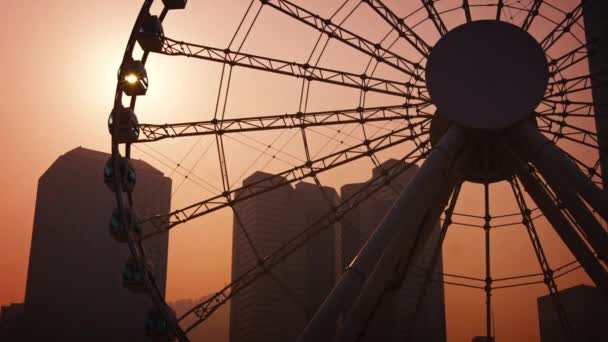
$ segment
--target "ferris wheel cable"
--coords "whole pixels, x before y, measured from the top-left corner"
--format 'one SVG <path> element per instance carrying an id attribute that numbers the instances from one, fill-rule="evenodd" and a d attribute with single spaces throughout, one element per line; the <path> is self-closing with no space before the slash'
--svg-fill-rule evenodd
<path id="1" fill-rule="evenodd" d="M 270 145 L 258 139 L 252 137 L 248 135 L 241 133 L 237 134 L 242 138 L 247 139 L 257 144 L 261 148 L 268 151 L 272 151 L 276 153 L 280 153 L 286 157 L 289 157 L 292 161 L 289 162 L 288 165 L 295 166 L 295 163 L 300 163 L 305 162 L 305 160 L 297 156 L 287 152 L 283 149 L 277 148 L 273 146 L 275 142 L 273 141 Z M 282 137 L 283 133 L 288 131 L 283 129 L 277 138 Z M 293 134 L 290 140 L 294 138 Z M 246 144 L 250 147 L 252 145 Z M 242 143 L 245 144 L 247 143 Z"/>
<path id="2" fill-rule="evenodd" d="M 430 51 L 430 45 L 424 41 L 421 37 L 390 9 L 380 0 L 362 0 L 366 3 L 398 33 L 399 37 L 404 39 L 423 56 L 428 58 L 428 55 Z"/>
<path id="3" fill-rule="evenodd" d="M 186 209 L 194 210 L 197 215 L 196 217 L 201 216 L 209 212 L 214 211 L 223 207 L 227 205 L 223 205 L 230 202 L 222 203 L 224 202 L 218 202 L 218 198 L 222 196 L 218 195 L 203 201 L 191 206 L 192 207 Z M 289 183 L 295 182 L 300 179 L 296 176 L 301 172 L 297 172 L 294 170 L 302 169 L 306 170 L 306 168 L 300 166 L 283 173 L 284 174 L 289 175 L 296 178 L 290 180 Z M 152 217 L 149 219 L 145 219 L 140 222 L 144 223 L 150 221 L 159 229 L 158 220 L 163 220 L 163 218 L 156 217 Z M 320 171 L 315 169 L 311 171 L 306 171 L 309 173 L 304 173 L 304 175 L 317 173 L 319 172 L 323 172 L 323 170 Z M 180 216 L 177 216 L 176 219 L 175 225 L 185 222 L 180 220 Z M 155 232 L 143 237 L 143 239 L 156 235 L 159 232 Z M 202 208 L 202 207 L 206 207 L 206 211 L 202 212 L 196 212 Z M 179 210 L 171 214 L 179 215 L 182 210 Z M 273 189 L 266 189 L 260 192 L 261 193 L 272 190 Z M 329 162 L 335 162 L 339 160 L 330 160 L 335 157 L 331 157 Z M 344 153 L 340 152 L 332 155 L 334 156 Z M 328 159 L 328 157 L 320 158 L 321 162 L 324 159 Z M 365 154 L 367 153 L 361 150 L 360 154 Z M 243 189 L 246 187 L 243 187 L 236 190 L 239 191 L 239 189 Z M 325 166 L 325 161 L 321 163 Z M 355 154 L 355 158 L 359 158 L 362 156 L 356 157 Z M 407 141 L 410 139 L 406 139 L 403 141 Z M 236 191 L 232 191 L 229 193 L 233 193 Z M 331 167 L 336 167 L 334 166 L 328 165 Z M 257 195 L 257 193 L 254 193 L 253 195 Z M 212 204 L 215 206 L 208 206 Z"/>
<path id="4" fill-rule="evenodd" d="M 218 154 L 220 173 L 221 171 L 221 176 L 223 191 L 222 196 L 225 196 L 228 203 L 230 203 L 232 199 L 231 197 L 230 186 L 229 182 L 226 158 L 223 140 L 223 136 L 219 135 L 218 137 L 216 134 L 216 145 Z"/>
<path id="5" fill-rule="evenodd" d="M 421 160 L 425 155 L 417 155 L 412 151 L 403 157 L 401 161 L 410 161 L 409 165 L 397 163 L 390 167 L 386 174 L 375 176 L 358 190 L 351 195 L 341 200 L 337 207 L 314 222 L 265 258 L 265 265 L 253 267 L 238 277 L 210 298 L 194 307 L 179 318 L 179 322 L 194 313 L 199 319 L 186 330 L 189 331 L 208 318 L 215 310 L 258 278 L 264 274 L 265 269 L 271 268 L 296 251 L 309 240 L 313 238 L 339 220 L 352 209 L 378 191 L 388 182 L 392 182 L 412 165 Z"/>
<path id="6" fill-rule="evenodd" d="M 248 186 L 230 190 L 231 195 L 237 191 L 246 191 L 247 195 L 241 196 L 237 199 L 233 199 L 231 203 L 244 200 L 251 197 L 300 180 L 307 177 L 329 170 L 366 156 L 369 152 L 365 148 L 367 144 L 373 144 L 373 151 L 379 151 L 411 140 L 415 137 L 427 133 L 417 134 L 407 134 L 408 128 L 401 128 L 403 129 L 369 140 L 371 141 L 362 143 L 315 160 L 310 165 L 308 162 L 304 164 L 279 173 L 278 176 L 284 178 L 284 181 L 276 183 L 276 176 L 268 177 L 255 182 Z M 158 233 L 162 232 L 195 218 L 228 206 L 228 202 L 221 200 L 224 196 L 218 195 L 164 215 L 158 215 L 140 220 L 140 223 L 150 222 L 159 229 Z M 262 186 L 263 183 L 273 182 L 274 179 L 275 183 L 270 186 Z M 174 219 L 168 225 L 164 224 L 166 219 Z M 256 187 L 260 187 L 259 189 L 251 190 Z M 149 234 L 151 237 L 157 233 Z M 401 136 L 402 132 L 406 134 Z"/>
<path id="7" fill-rule="evenodd" d="M 255 147 L 240 140 L 231 136 L 226 136 L 228 139 L 233 140 L 245 146 L 255 150 L 263 155 L 265 155 L 271 157 L 274 159 L 283 163 L 290 167 L 294 167 L 294 164 L 281 158 L 277 157 L 276 153 L 275 155 L 270 153 L 266 150 Z"/>
<path id="8" fill-rule="evenodd" d="M 550 8 L 558 12 L 563 15 L 565 15 L 569 13 L 569 12 L 562 8 L 558 5 L 555 5 L 551 2 L 556 0 L 549 0 L 545 0 L 545 4 Z M 557 0 L 557 1 L 559 1 L 561 0 Z"/>
<path id="9" fill-rule="evenodd" d="M 256 0 L 251 0 L 251 1 L 240 21 L 228 45 L 229 49 L 232 46 L 236 39 L 238 34 L 243 26 L 244 23 L 249 13 L 252 8 L 255 1 Z"/>
<path id="10" fill-rule="evenodd" d="M 583 11 L 582 10 L 582 1 L 570 12 L 565 14 L 563 20 L 546 35 L 540 42 L 541 45 L 546 52 L 565 34 L 570 31 L 571 27 L 580 19 L 582 18 Z"/>
<path id="11" fill-rule="evenodd" d="M 367 76 L 308 65 L 271 58 L 219 49 L 201 45 L 177 41 L 170 38 L 163 37 L 163 49 L 157 53 L 172 56 L 183 56 L 227 64 L 262 71 L 327 83 L 346 87 L 375 92 L 418 100 L 426 102 L 427 98 L 412 94 L 413 90 L 422 89 L 424 86 Z"/>
<path id="12" fill-rule="evenodd" d="M 213 144 L 209 144 L 193 165 L 188 171 L 187 169 L 187 173 L 182 179 L 178 185 L 173 191 L 171 195 L 171 197 L 175 196 L 175 195 L 181 188 L 187 179 L 188 180 L 192 181 L 192 180 L 190 176 L 192 175 L 196 175 L 192 172 L 198 165 L 210 149 Z M 206 183 L 212 186 L 212 187 L 216 189 L 218 188 L 210 183 L 211 182 L 204 181 L 204 183 Z M 197 177 L 202 180 L 202 178 L 197 176 L 195 177 Z M 197 181 L 193 183 L 197 184 Z"/>
<path id="13" fill-rule="evenodd" d="M 189 179 L 193 183 L 198 186 L 207 191 L 211 194 L 215 194 L 219 189 L 212 184 L 197 176 L 200 180 L 207 185 L 203 185 L 190 177 L 187 177 L 191 174 L 176 171 L 180 175 L 186 178 L 183 179 Z M 155 156 L 145 151 L 138 147 L 139 146 L 134 145 L 134 147 L 151 158 L 155 160 L 165 166 L 169 168 L 173 168 L 174 167 L 166 163 Z M 161 183 L 155 192 L 156 194 L 161 188 L 163 183 Z M 208 188 L 207 186 L 211 187 L 216 189 L 216 190 Z"/>
<path id="14" fill-rule="evenodd" d="M 422 80 L 423 76 L 419 66 L 412 62 L 385 49 L 381 46 L 366 39 L 333 23 L 330 19 L 325 19 L 305 9 L 285 0 L 265 0 L 264 4 L 269 6 L 311 27 L 330 36 L 332 38 L 337 40 L 386 64 L 411 76 L 416 80 Z"/>
<path id="15" fill-rule="evenodd" d="M 240 175 L 233 183 L 232 186 L 236 186 L 238 182 L 240 182 L 250 171 L 262 158 L 280 138 L 284 135 L 285 131 L 282 131 L 269 145 L 265 146 L 264 152 L 261 152 L 249 165 Z M 295 133 L 278 149 L 274 149 L 279 153 L 283 153 L 285 148 L 290 145 L 291 141 L 298 135 Z M 274 154 L 271 159 L 270 157 L 267 162 L 259 170 L 265 170 L 271 162 L 276 159 Z"/>
<path id="16" fill-rule="evenodd" d="M 358 123 L 368 123 L 378 121 L 385 121 L 415 119 L 429 119 L 431 115 L 421 114 L 410 114 L 409 108 L 418 108 L 427 106 L 427 104 L 422 104 L 410 106 L 398 105 L 381 107 L 359 108 L 331 111 L 304 113 L 300 112 L 288 114 L 217 120 L 217 119 L 204 121 L 169 124 L 147 124 L 143 123 L 138 125 L 143 137 L 138 139 L 135 143 L 150 142 L 170 138 L 210 135 L 218 135 L 256 131 L 263 131 L 281 129 L 304 128 L 319 126 L 340 125 Z M 405 114 L 401 112 L 405 109 Z"/>

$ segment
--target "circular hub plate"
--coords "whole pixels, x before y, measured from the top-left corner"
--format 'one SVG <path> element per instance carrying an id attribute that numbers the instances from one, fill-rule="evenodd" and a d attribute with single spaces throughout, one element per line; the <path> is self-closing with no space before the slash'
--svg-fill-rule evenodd
<path id="1" fill-rule="evenodd" d="M 525 31 L 509 23 L 488 20 L 471 22 L 458 27 L 447 33 L 432 49 L 429 56 L 426 71 L 426 79 L 431 99 L 444 118 L 466 127 L 478 129 L 501 129 L 512 125 L 529 117 L 544 95 L 548 81 L 548 66 L 544 52 L 539 43 Z"/>

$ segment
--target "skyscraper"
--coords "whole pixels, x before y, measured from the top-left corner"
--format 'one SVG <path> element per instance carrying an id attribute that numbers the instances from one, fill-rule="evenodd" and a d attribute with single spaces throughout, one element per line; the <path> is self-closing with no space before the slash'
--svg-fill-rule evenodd
<path id="1" fill-rule="evenodd" d="M 110 155 L 82 148 L 77 148 L 59 157 L 39 179 L 24 308 L 28 336 L 31 340 L 128 341 L 146 341 L 144 334 L 144 319 L 152 304 L 145 294 L 135 294 L 122 287 L 121 271 L 130 254 L 126 244 L 118 243 L 110 236 L 108 223 L 115 205 L 114 196 L 103 183 L 103 168 Z M 149 165 L 140 161 L 132 161 L 138 179 L 134 194 L 137 212 L 143 216 L 168 212 L 170 208 L 171 180 Z M 164 293 L 166 278 L 168 235 L 164 234 L 146 241 L 146 248 L 155 272 L 157 283 Z"/>
<path id="2" fill-rule="evenodd" d="M 579 285 L 574 287 L 569 288 L 559 291 L 559 298 L 574 334 L 577 342 L 604 341 L 606 336 L 605 331 L 608 324 L 608 301 L 597 288 L 585 285 Z M 559 342 L 567 340 L 557 315 L 551 295 L 546 295 L 537 299 L 540 328 L 541 342 Z"/>
<path id="3" fill-rule="evenodd" d="M 260 279 L 242 291 L 231 300 L 230 319 L 230 342 L 259 341 L 294 341 L 333 286 L 336 272 L 335 229 L 330 228 L 312 240 Z M 234 279 L 257 264 L 257 256 L 262 258 L 269 254 L 329 210 L 330 203 L 337 204 L 338 196 L 335 190 L 325 187 L 321 188 L 313 184 L 301 182 L 294 187 L 287 185 L 244 201 L 235 206 L 236 215 L 234 221 L 232 258 L 232 278 Z M 243 181 L 245 187 L 272 175 L 257 172 Z M 273 183 L 282 181 L 278 176 L 268 182 Z M 265 182 L 256 186 L 269 185 Z M 237 197 L 245 194 L 238 192 Z M 250 245 L 246 233 L 251 241 Z"/>
<path id="4" fill-rule="evenodd" d="M 416 311 L 417 300 L 421 291 L 425 276 L 425 270 L 430 267 L 433 249 L 438 240 L 440 230 L 438 224 L 432 235 L 426 243 L 421 254 L 411 264 L 408 275 L 396 288 L 387 292 L 384 299 L 373 315 L 365 332 L 363 340 L 368 341 L 400 341 L 407 335 L 412 336 L 411 341 L 446 341 L 446 336 L 444 292 L 441 273 L 443 269 L 441 255 L 434 271 L 437 273 L 428 287 L 424 302 L 421 307 L 420 311 Z M 391 186 L 385 186 L 360 205 L 349 212 L 342 220 L 341 233 L 342 248 L 341 264 L 343 269 L 347 267 L 396 200 L 400 193 L 414 176 L 418 169 L 416 165 L 412 165 L 409 169 L 393 181 Z M 357 183 L 342 186 L 341 197 L 346 199 L 362 188 L 367 183 Z M 373 169 L 371 177 L 377 177 L 386 169 L 400 161 L 394 160 L 389 160 Z"/>

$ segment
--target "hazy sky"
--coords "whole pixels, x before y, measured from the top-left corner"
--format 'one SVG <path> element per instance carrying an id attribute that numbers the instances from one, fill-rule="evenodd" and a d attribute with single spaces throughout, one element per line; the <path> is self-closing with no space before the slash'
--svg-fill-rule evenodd
<path id="1" fill-rule="evenodd" d="M 23 301 L 37 183 L 38 178 L 58 156 L 77 146 L 109 152 L 110 142 L 106 122 L 113 100 L 117 72 L 126 42 L 141 1 L 4 0 L 0 29 L 2 81 L 0 87 L 3 120 L 0 126 L 0 144 L 3 148 L 0 182 L 3 192 L 0 210 L 0 277 L 0 305 Z M 170 241 L 167 299 L 195 298 L 215 291 L 230 281 L 231 214 L 226 210 L 174 229 Z M 153 56 L 149 60 L 150 92 L 138 104 L 137 111 L 140 122 L 159 123 L 212 119 L 222 69 L 220 64 L 176 57 Z M 174 190 L 173 209 L 217 193 L 221 184 L 213 138 L 207 137 L 155 143 L 134 150 L 135 157 L 145 159 L 173 178 Z M 225 117 L 289 113 L 299 110 L 300 81 L 293 78 L 234 68 Z M 243 177 L 258 169 L 275 172 L 300 164 L 304 157 L 300 134 L 293 131 L 236 136 L 225 140 L 232 185 L 239 185 Z M 226 48 L 246 8 L 249 0 L 229 1 L 190 0 L 188 10 L 170 13 L 165 25 L 165 33 L 172 38 Z M 242 51 L 305 63 L 317 37 L 317 32 L 269 8 L 264 7 Z M 536 298 L 548 292 L 542 284 L 522 289 L 498 290 L 493 298 L 497 339 L 501 340 L 538 341 Z M 484 297 L 481 291 L 446 285 L 449 341 L 465 341 L 484 332 Z M 497 277 L 538 272 L 538 267 L 523 227 L 495 231 L 492 261 Z M 483 232 L 456 228 L 449 232 L 444 249 L 445 271 L 483 278 Z M 358 107 L 359 93 L 355 90 L 312 83 L 308 111 Z M 358 73 L 362 73 L 369 59 L 362 54 L 332 40 L 320 65 Z M 309 133 L 312 155 L 323 155 L 361 139 L 357 132 L 349 136 L 331 129 L 318 129 Z M 364 5 L 344 25 L 374 41 L 379 41 L 390 28 Z M 333 171 L 321 177 L 323 184 L 338 187 L 346 183 L 363 181 L 370 177 L 372 162 L 364 160 L 345 170 Z M 541 218 L 539 229 L 554 267 L 573 259 Z M 496 214 L 514 212 L 515 207 L 505 184 L 492 185 Z M 482 187 L 467 184 L 459 210 L 479 214 Z M 336 10 L 342 1 L 302 0 L 296 2 L 325 17 Z M 578 271 L 560 279 L 559 286 L 566 287 L 588 280 Z M 369 94 L 366 104 L 400 104 L 395 97 Z M 413 1 L 395 1 L 385 1 L 399 13 L 409 13 Z M 405 145 L 379 155 L 383 159 L 410 151 L 413 146 Z M 386 67 L 378 67 L 377 75 L 393 79 L 405 77 Z M 438 37 L 429 23 L 418 28 L 431 43 Z M 183 174 L 190 170 L 201 179 L 197 184 L 184 180 Z M 450 27 L 462 22 L 461 14 L 445 17 Z M 410 55 L 405 45 L 395 45 L 395 52 Z M 574 1 L 553 1 L 569 9 Z M 370 128 L 375 134 L 395 126 Z M 172 173 L 178 160 L 184 168 Z M 344 133 L 357 127 L 343 127 Z M 542 31 L 548 23 L 538 26 Z"/>

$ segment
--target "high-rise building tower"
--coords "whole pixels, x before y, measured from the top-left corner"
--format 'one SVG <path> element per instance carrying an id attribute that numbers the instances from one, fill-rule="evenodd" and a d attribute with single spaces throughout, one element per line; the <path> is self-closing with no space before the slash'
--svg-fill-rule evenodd
<path id="1" fill-rule="evenodd" d="M 585 285 L 580 285 L 569 288 L 559 291 L 559 299 L 564 309 L 569 323 L 578 342 L 604 341 L 606 338 L 605 330 L 608 325 L 608 301 L 597 288 Z M 556 342 L 567 341 L 566 337 L 555 309 L 553 300 L 550 295 L 546 295 L 537 299 L 540 328 L 541 342 Z"/>
<path id="2" fill-rule="evenodd" d="M 109 222 L 115 203 L 113 195 L 103 183 L 103 167 L 110 155 L 82 148 L 77 148 L 58 158 L 40 178 L 38 186 L 24 307 L 28 340 L 65 341 L 146 341 L 144 326 L 145 315 L 152 305 L 147 295 L 133 293 L 122 287 L 121 272 L 130 254 L 126 244 L 116 242 L 109 233 Z M 137 213 L 144 216 L 168 212 L 170 208 L 171 180 L 146 163 L 133 160 L 132 164 L 136 171 L 137 183 L 134 192 Z M 164 292 L 166 278 L 168 235 L 164 234 L 146 241 L 146 248 L 160 289 Z"/>
<path id="3" fill-rule="evenodd" d="M 417 300 L 422 289 L 426 271 L 430 266 L 434 247 L 438 240 L 440 231 L 439 222 L 432 235 L 427 241 L 421 254 L 412 263 L 407 276 L 396 288 L 386 293 L 384 299 L 373 315 L 365 332 L 363 341 L 401 341 L 407 335 L 411 336 L 413 341 L 438 341 L 442 342 L 446 340 L 446 330 L 443 280 L 441 274 L 443 269 L 441 255 L 435 269 L 436 274 L 426 290 L 425 299 L 419 312 L 416 311 Z M 400 193 L 414 176 L 418 169 L 416 165 L 412 165 L 409 169 L 393 181 L 392 185 L 384 187 L 343 217 L 340 234 L 342 243 L 341 265 L 343 269 L 347 267 L 396 200 Z M 362 188 L 367 183 L 357 183 L 342 186 L 341 197 L 346 199 Z M 373 169 L 372 177 L 377 177 L 385 170 L 399 161 L 395 160 L 389 160 Z"/>
<path id="4" fill-rule="evenodd" d="M 332 288 L 335 281 L 336 263 L 337 257 L 335 251 L 335 229 L 329 228 L 274 268 L 266 275 L 243 290 L 231 300 L 230 319 L 230 342 L 258 341 L 279 342 L 295 340 L 300 332 Z M 286 185 L 270 192 L 245 200 L 235 206 L 232 256 L 232 278 L 234 279 L 256 264 L 258 256 L 262 258 L 269 254 L 329 210 L 330 203 L 337 204 L 338 196 L 335 190 L 325 187 L 321 188 L 313 184 L 301 182 L 294 187 Z M 247 186 L 271 176 L 257 171 L 242 183 Z M 255 186 L 263 186 L 282 181 L 278 176 L 274 179 Z M 246 193 L 238 193 L 236 197 L 246 195 Z"/>

